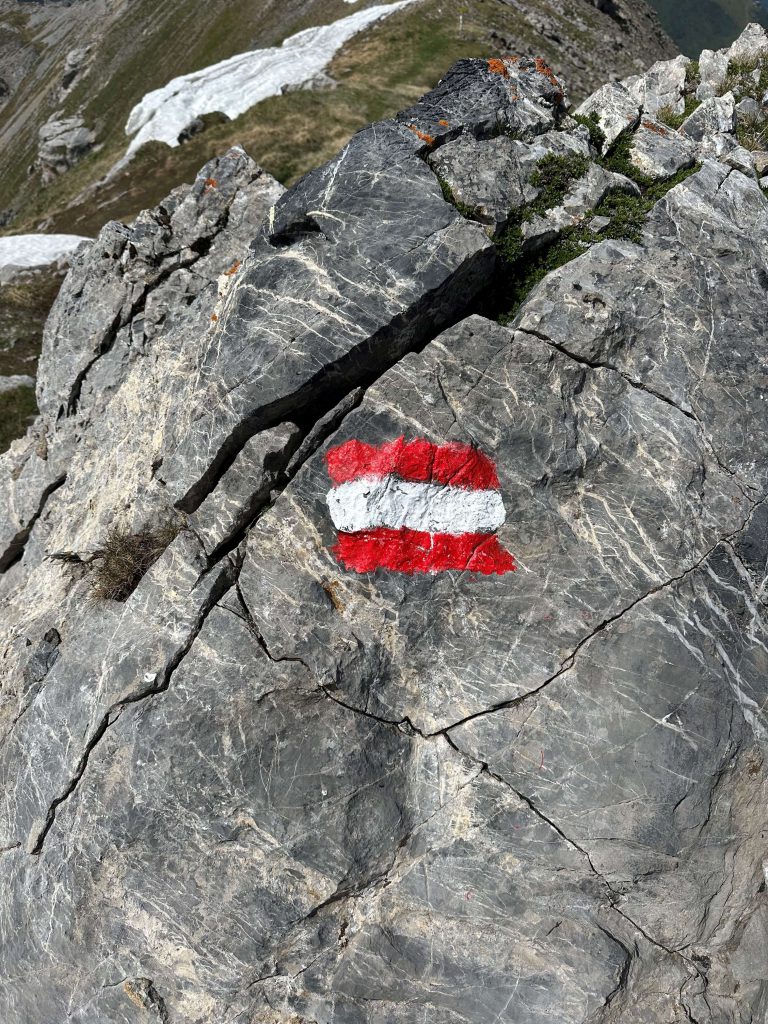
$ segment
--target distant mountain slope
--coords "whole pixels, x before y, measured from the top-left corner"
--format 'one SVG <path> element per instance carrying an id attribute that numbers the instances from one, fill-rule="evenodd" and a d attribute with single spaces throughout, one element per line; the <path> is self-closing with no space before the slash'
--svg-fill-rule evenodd
<path id="1" fill-rule="evenodd" d="M 750 22 L 756 22 L 768 27 L 768 3 L 764 0 L 651 0 L 651 5 L 658 13 L 660 22 L 683 52 L 694 57 L 704 48 L 716 48 L 724 46 Z"/>
<path id="2" fill-rule="evenodd" d="M 39 228 L 92 235 L 109 218 L 129 219 L 193 173 L 207 159 L 238 140 L 277 178 L 288 183 L 330 155 L 363 124 L 397 110 L 434 85 L 447 65 L 460 57 L 513 51 L 541 53 L 568 82 L 571 97 L 578 98 L 606 78 L 627 74 L 675 51 L 646 3 L 546 0 L 421 0 L 353 38 L 332 62 L 330 73 L 340 86 L 329 91 L 296 92 L 263 101 L 232 122 L 210 117 L 187 145 L 173 151 L 156 142 L 144 147 L 127 171 L 96 192 L 92 187 L 111 170 L 129 145 L 124 129 L 130 112 L 143 97 L 174 79 L 252 49 L 274 46 L 298 31 L 333 22 L 374 4 L 361 0 L 355 5 L 340 0 L 269 0 L 252 5 L 223 0 L 190 3 L 183 0 L 83 0 L 71 6 L 58 3 L 40 5 L 0 0 L 0 53 L 14 53 L 0 76 L 7 82 L 5 101 L 0 95 L 0 222 L 13 231 Z M 80 118 L 96 143 L 78 164 L 42 189 L 40 171 L 34 168 L 38 150 L 38 131 L 50 119 Z"/>

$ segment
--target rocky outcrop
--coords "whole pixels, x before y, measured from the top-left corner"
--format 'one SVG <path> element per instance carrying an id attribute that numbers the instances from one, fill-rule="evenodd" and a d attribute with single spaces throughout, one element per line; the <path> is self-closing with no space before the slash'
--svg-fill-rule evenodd
<path id="1" fill-rule="evenodd" d="M 36 164 L 44 184 L 48 184 L 60 175 L 65 173 L 79 162 L 93 147 L 96 140 L 96 134 L 85 125 L 80 115 L 61 119 L 55 117 L 42 126 L 39 132 L 38 154 Z"/>
<path id="2" fill-rule="evenodd" d="M 323 1022 L 747 1022 L 765 1014 L 767 916 L 764 877 L 768 516 L 768 452 L 759 425 L 765 397 L 768 202 L 752 168 L 735 169 L 707 132 L 739 141 L 719 123 L 678 137 L 657 97 L 679 88 L 683 119 L 698 86 L 678 60 L 622 87 L 637 109 L 608 146 L 597 100 L 579 120 L 569 118 L 561 84 L 542 60 L 461 61 L 413 108 L 359 132 L 336 158 L 285 192 L 235 149 L 130 227 L 111 223 L 74 264 L 48 322 L 38 384 L 40 419 L 0 462 L 8 522 L 1 531 L 0 1006 L 18 1020 L 247 1024 L 255 1020 Z M 386 519 L 371 493 L 382 476 L 437 503 L 414 518 L 481 491 L 507 514 L 472 540 L 460 570 L 419 572 L 402 552 L 437 555 L 446 538 Z M 398 569 L 349 569 L 327 492 L 361 477 L 368 492 L 354 510 L 379 519 L 356 540 L 381 561 L 400 543 Z M 110 552 L 141 537 L 154 552 L 114 599 L 98 598 Z M 508 555 L 502 569 L 476 571 L 490 535 Z M 632 163 L 650 148 L 646 132 L 667 144 L 645 172 Z"/>

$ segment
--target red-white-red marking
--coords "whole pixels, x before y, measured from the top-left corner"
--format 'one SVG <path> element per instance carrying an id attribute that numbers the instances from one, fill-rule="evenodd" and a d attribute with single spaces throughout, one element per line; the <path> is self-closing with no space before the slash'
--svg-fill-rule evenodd
<path id="1" fill-rule="evenodd" d="M 327 496 L 331 518 L 338 532 L 338 543 L 334 550 L 339 562 L 358 573 L 382 568 L 408 573 L 465 570 L 487 574 L 502 574 L 516 569 L 513 557 L 501 547 L 494 532 L 505 522 L 505 512 L 495 465 L 485 454 L 470 446 L 456 443 L 437 445 L 423 439 L 407 442 L 403 438 L 377 447 L 353 440 L 329 451 L 326 458 L 333 486 Z"/>

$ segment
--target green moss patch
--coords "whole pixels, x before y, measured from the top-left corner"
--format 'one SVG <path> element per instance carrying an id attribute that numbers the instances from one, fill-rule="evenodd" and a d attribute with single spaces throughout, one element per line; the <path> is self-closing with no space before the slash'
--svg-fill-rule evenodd
<path id="1" fill-rule="evenodd" d="M 731 60 L 728 65 L 727 74 L 722 87 L 722 94 L 731 91 L 737 94 L 737 98 L 750 97 L 760 102 L 768 87 L 768 58 L 761 57 L 749 60 Z"/>
<path id="2" fill-rule="evenodd" d="M 685 102 L 684 111 L 680 113 L 675 112 L 673 108 L 669 106 L 663 107 L 657 112 L 657 120 L 671 128 L 675 129 L 679 129 L 686 119 L 700 106 L 701 102 L 695 95 L 692 94 L 685 97 Z"/>
<path id="3" fill-rule="evenodd" d="M 599 116 L 595 110 L 587 116 L 575 114 L 571 115 L 573 120 L 578 124 L 586 127 L 589 133 L 591 146 L 599 153 L 602 153 L 605 146 L 606 137 L 602 129 L 599 124 Z"/>
<path id="4" fill-rule="evenodd" d="M 699 164 L 682 171 L 666 181 L 658 182 L 640 173 L 628 159 L 633 136 L 623 135 L 600 163 L 607 169 L 624 174 L 636 183 L 640 189 L 639 196 L 617 191 L 610 194 L 593 210 L 593 216 L 610 218 L 610 223 L 595 234 L 586 222 L 564 230 L 552 244 L 531 255 L 524 255 L 521 225 L 535 214 L 561 204 L 563 181 L 551 166 L 542 171 L 552 184 L 552 191 L 545 190 L 534 203 L 513 214 L 514 218 L 508 229 L 495 239 L 499 253 L 508 270 L 503 274 L 497 304 L 503 309 L 497 319 L 504 324 L 513 320 L 522 304 L 537 284 L 550 273 L 581 255 L 594 243 L 607 239 L 620 239 L 640 243 L 647 216 L 656 203 L 673 188 L 699 169 Z"/>

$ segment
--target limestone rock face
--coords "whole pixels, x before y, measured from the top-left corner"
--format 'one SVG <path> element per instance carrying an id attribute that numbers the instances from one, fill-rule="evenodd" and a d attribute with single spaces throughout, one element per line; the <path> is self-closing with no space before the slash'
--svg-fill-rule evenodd
<path id="1" fill-rule="evenodd" d="M 45 185 L 77 164 L 93 147 L 96 140 L 96 134 L 86 126 L 80 115 L 61 119 L 55 117 L 42 126 L 39 132 L 38 154 L 36 164 Z"/>
<path id="2" fill-rule="evenodd" d="M 632 117 L 619 124 L 615 88 L 587 102 L 600 124 L 618 128 L 605 153 L 592 124 L 570 121 L 561 85 L 541 60 L 460 61 L 413 109 L 359 132 L 338 156 L 286 192 L 235 148 L 129 227 L 112 223 L 77 257 L 49 319 L 38 379 L 39 420 L 0 461 L 0 800 L 0 1005 L 3 1020 L 84 1024 L 382 1024 L 617 1024 L 758 1021 L 768 1009 L 765 870 L 768 667 L 768 443 L 761 429 L 768 386 L 768 202 L 751 168 L 733 167 L 734 129 L 701 115 L 701 137 L 652 130 L 660 96 L 696 94 L 680 60 L 621 88 Z M 165 540 L 116 598 L 98 592 L 113 544 L 163 535 Z M 469 521 L 478 492 L 498 514 L 490 527 L 418 530 L 450 500 Z M 336 528 L 333 516 L 351 485 L 371 522 L 365 529 Z M 616 143 L 648 161 L 638 182 L 620 173 Z M 411 487 L 410 518 L 392 525 L 387 496 Z M 493 542 L 508 560 L 490 568 L 481 558 Z"/>

